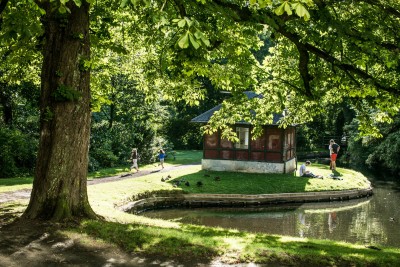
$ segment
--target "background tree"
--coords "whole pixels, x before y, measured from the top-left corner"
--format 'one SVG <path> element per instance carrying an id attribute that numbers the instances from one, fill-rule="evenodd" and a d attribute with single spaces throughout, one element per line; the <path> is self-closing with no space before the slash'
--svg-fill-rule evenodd
<path id="1" fill-rule="evenodd" d="M 145 96 L 141 91 L 136 88 L 136 84 L 125 77 L 120 75 L 112 78 L 112 82 L 114 90 L 110 97 L 111 103 L 108 105 L 103 105 L 99 112 L 93 114 L 90 154 L 90 167 L 94 170 L 96 166 L 107 167 L 111 167 L 117 165 L 124 165 L 128 166 L 127 160 L 130 158 L 130 154 L 133 147 L 138 148 L 141 158 L 141 163 L 155 162 L 157 153 L 160 148 L 168 147 L 168 143 L 164 136 L 163 125 L 167 123 L 169 115 L 165 106 L 159 101 L 146 101 Z"/>
<path id="2" fill-rule="evenodd" d="M 37 47 L 39 43 L 38 37 L 42 32 L 39 21 L 35 21 L 39 13 L 36 9 L 31 9 L 31 5 L 22 2 L 8 1 L 2 0 L 0 4 L 0 109 L 1 116 L 0 123 L 0 144 L 2 153 L 0 153 L 0 177 L 8 177 L 31 174 L 36 160 L 38 132 L 38 119 L 39 81 L 38 76 L 41 57 Z"/>

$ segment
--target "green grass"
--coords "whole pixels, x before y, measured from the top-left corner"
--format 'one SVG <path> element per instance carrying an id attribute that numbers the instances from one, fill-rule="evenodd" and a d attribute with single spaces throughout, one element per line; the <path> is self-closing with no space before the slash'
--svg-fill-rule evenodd
<path id="1" fill-rule="evenodd" d="M 161 259 L 170 259 L 182 263 L 209 263 L 217 257 L 224 263 L 244 263 L 248 262 L 263 263 L 279 263 L 279 265 L 300 266 L 397 266 L 400 255 L 400 249 L 396 248 L 381 247 L 379 251 L 366 248 L 365 246 L 332 241 L 299 238 L 242 232 L 218 228 L 189 225 L 180 225 L 180 227 L 168 228 L 151 225 L 138 224 L 134 223 L 123 224 L 111 222 L 85 221 L 80 228 L 73 231 L 83 232 L 94 238 L 103 240 L 110 243 L 116 244 L 128 252 L 134 252 L 146 257 Z"/>
<path id="2" fill-rule="evenodd" d="M 185 186 L 184 182 L 179 185 L 185 193 L 203 193 L 226 194 L 260 194 L 283 193 L 313 192 L 357 189 L 368 188 L 370 184 L 367 178 L 360 173 L 352 170 L 338 168 L 338 172 L 344 180 L 334 180 L 330 178 L 331 171 L 329 170 L 329 166 L 318 164 L 314 164 L 307 168 L 314 173 L 324 175 L 325 179 L 306 178 L 295 176 L 292 174 L 254 174 L 246 173 L 224 172 L 206 171 L 202 170 L 178 177 L 177 177 L 167 183 L 173 183 L 180 180 L 189 181 L 190 186 Z M 203 184 L 201 187 L 195 186 L 199 180 Z M 215 177 L 219 177 L 219 181 L 216 181 Z"/>
<path id="3" fill-rule="evenodd" d="M 33 177 L 17 177 L 15 178 L 1 178 L 0 181 L 0 193 L 4 192 L 20 190 L 24 189 L 28 189 L 32 187 L 33 179 Z"/>
<path id="4" fill-rule="evenodd" d="M 169 153 L 167 158 L 165 162 L 168 164 L 173 165 L 181 165 L 186 164 L 201 163 L 201 160 L 203 156 L 203 152 L 200 150 L 177 150 Z M 175 155 L 175 159 L 174 160 L 173 155 Z"/>

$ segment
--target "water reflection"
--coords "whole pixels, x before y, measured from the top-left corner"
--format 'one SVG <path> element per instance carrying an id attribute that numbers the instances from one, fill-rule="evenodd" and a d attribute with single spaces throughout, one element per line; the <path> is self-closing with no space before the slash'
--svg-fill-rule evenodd
<path id="1" fill-rule="evenodd" d="M 293 205 L 283 205 L 278 207 L 238 208 L 215 208 L 193 209 L 170 209 L 151 211 L 142 214 L 147 217 L 158 218 L 193 224 L 203 225 L 274 234 L 323 239 L 329 239 L 354 243 L 400 246 L 400 213 L 399 209 L 400 193 L 398 185 L 392 182 L 379 182 L 374 185 L 374 195 L 369 198 L 342 202 L 322 203 L 313 203 Z"/>

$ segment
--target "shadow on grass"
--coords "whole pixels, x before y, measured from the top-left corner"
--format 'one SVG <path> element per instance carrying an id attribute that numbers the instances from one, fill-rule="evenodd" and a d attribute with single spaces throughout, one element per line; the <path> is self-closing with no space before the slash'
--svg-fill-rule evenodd
<path id="1" fill-rule="evenodd" d="M 90 236 L 104 240 L 117 245 L 128 252 L 134 252 L 146 258 L 155 258 L 161 260 L 171 260 L 180 263 L 191 263 L 193 267 L 198 263 L 210 263 L 217 257 L 232 257 L 231 252 L 235 250 L 235 262 L 276 263 L 293 266 L 397 266 L 400 255 L 400 249 L 381 247 L 379 251 L 365 247 L 357 247 L 353 245 L 326 240 L 313 240 L 257 234 L 207 227 L 188 225 L 183 225 L 180 229 L 130 224 L 121 224 L 110 222 L 89 221 L 84 223 L 78 231 L 86 233 Z M 239 251 L 237 244 L 241 244 Z"/>
<path id="2" fill-rule="evenodd" d="M 187 263 L 193 260 L 203 263 L 209 262 L 219 254 L 218 252 L 216 242 L 211 239 L 206 240 L 200 237 L 198 233 L 186 232 L 178 229 L 162 228 L 141 225 L 129 224 L 120 224 L 112 222 L 89 221 L 82 224 L 79 230 L 93 237 L 102 239 L 106 241 L 117 245 L 126 251 L 130 252 L 134 252 L 146 257 L 156 258 L 163 260 L 168 259 L 183 263 Z"/>
<path id="3" fill-rule="evenodd" d="M 336 176 L 342 176 L 342 174 L 336 170 L 332 170 L 333 175 Z"/>

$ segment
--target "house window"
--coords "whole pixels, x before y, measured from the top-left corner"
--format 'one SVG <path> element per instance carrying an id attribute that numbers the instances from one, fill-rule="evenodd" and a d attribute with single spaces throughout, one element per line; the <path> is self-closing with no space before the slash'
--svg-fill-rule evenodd
<path id="1" fill-rule="evenodd" d="M 235 143 L 235 148 L 240 149 L 248 149 L 249 141 L 249 128 L 240 127 L 236 127 L 236 131 L 239 142 L 237 143 Z"/>

